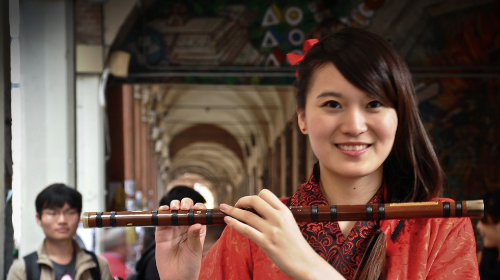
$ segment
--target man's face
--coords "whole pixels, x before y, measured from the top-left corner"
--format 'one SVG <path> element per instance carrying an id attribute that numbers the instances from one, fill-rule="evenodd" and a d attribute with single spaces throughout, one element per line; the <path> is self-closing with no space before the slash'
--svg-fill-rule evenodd
<path id="1" fill-rule="evenodd" d="M 76 233 L 76 232 L 80 218 L 77 209 L 71 207 L 66 203 L 60 208 L 44 208 L 40 217 L 37 213 L 37 222 L 42 228 L 47 239 L 54 241 L 61 241 L 71 239 Z"/>

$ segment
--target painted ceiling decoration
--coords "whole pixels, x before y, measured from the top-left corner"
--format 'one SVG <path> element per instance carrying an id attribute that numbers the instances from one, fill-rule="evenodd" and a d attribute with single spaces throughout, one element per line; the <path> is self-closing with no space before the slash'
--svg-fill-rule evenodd
<path id="1" fill-rule="evenodd" d="M 287 125 L 294 120 L 294 68 L 284 59 L 287 52 L 302 53 L 302 44 L 305 39 L 319 38 L 347 26 L 367 29 L 385 38 L 406 60 L 413 75 L 419 98 L 422 117 L 435 142 L 444 167 L 453 186 L 449 191 L 451 197 L 475 197 L 465 191 L 465 185 L 486 189 L 500 184 L 500 180 L 494 174 L 491 162 L 500 162 L 500 157 L 493 139 L 500 140 L 498 114 L 491 113 L 500 108 L 500 71 L 500 36 L 499 1 L 489 0 L 468 1 L 464 0 L 412 0 L 284 1 L 162 1 L 146 1 L 129 16 L 133 21 L 123 27 L 112 49 L 126 51 L 132 54 L 128 78 L 120 81 L 138 84 L 135 91 L 144 98 L 143 107 L 144 115 L 151 127 L 151 138 L 156 144 L 155 152 L 159 154 L 163 176 L 171 178 L 189 170 L 189 166 L 215 181 L 224 182 L 220 187 L 245 185 L 254 167 L 258 181 L 268 172 L 264 167 L 268 153 Z M 217 139 L 232 139 L 227 143 L 222 143 Z M 219 156 L 228 160 L 218 160 Z"/>

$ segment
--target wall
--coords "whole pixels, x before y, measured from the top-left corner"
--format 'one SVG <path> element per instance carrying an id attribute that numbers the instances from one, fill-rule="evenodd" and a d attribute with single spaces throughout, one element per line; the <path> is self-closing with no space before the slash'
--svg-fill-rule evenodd
<path id="1" fill-rule="evenodd" d="M 36 249 L 43 240 L 43 232 L 36 224 L 34 202 L 37 194 L 46 186 L 55 182 L 61 182 L 75 187 L 76 179 L 75 152 L 75 123 L 73 27 L 73 1 L 46 1 L 26 0 L 19 4 L 19 27 L 19 64 L 14 66 L 20 69 L 19 91 L 13 98 L 12 107 L 13 129 L 17 132 L 13 135 L 15 167 L 13 182 L 15 208 L 17 219 L 16 237 L 20 245 L 20 256 Z"/>

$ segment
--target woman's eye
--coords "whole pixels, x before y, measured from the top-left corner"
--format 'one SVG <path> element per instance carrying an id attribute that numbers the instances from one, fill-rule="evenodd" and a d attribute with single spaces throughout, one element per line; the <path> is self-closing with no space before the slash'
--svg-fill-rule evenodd
<path id="1" fill-rule="evenodd" d="M 340 106 L 340 104 L 338 102 L 334 101 L 328 101 L 324 103 L 323 106 L 333 108 L 339 108 Z"/>
<path id="2" fill-rule="evenodd" d="M 377 108 L 383 105 L 382 104 L 382 103 L 378 101 L 372 101 L 368 103 L 367 107 L 370 108 Z"/>

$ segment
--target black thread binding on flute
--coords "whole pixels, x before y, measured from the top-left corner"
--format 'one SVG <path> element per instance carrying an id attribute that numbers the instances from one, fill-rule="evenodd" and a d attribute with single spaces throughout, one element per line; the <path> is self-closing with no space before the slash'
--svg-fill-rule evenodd
<path id="1" fill-rule="evenodd" d="M 195 223 L 194 218 L 194 210 L 192 209 L 191 208 L 188 212 L 188 223 L 189 225 L 193 225 Z"/>
<path id="2" fill-rule="evenodd" d="M 171 213 L 172 217 L 171 218 L 171 222 L 172 226 L 177 226 L 178 224 L 178 214 L 177 210 L 172 210 Z"/>
<path id="3" fill-rule="evenodd" d="M 331 205 L 330 208 L 330 218 L 332 221 L 336 221 L 338 220 L 337 215 L 337 206 L 335 205 Z"/>
<path id="4" fill-rule="evenodd" d="M 152 225 L 154 226 L 158 226 L 158 210 L 154 210 L 151 212 L 152 216 Z"/>
<path id="5" fill-rule="evenodd" d="M 379 204 L 378 207 L 378 216 L 380 220 L 383 219 L 385 219 L 385 205 L 383 204 Z"/>
<path id="6" fill-rule="evenodd" d="M 311 218 L 313 222 L 314 220 L 314 222 L 318 220 L 318 206 L 314 205 L 315 206 L 311 206 Z"/>
<path id="7" fill-rule="evenodd" d="M 101 228 L 103 227 L 102 220 L 102 216 L 103 212 L 97 212 L 96 215 L 96 227 Z"/>
<path id="8" fill-rule="evenodd" d="M 366 216 L 367 220 L 373 220 L 373 208 L 372 204 L 367 204 L 366 207 Z"/>
<path id="9" fill-rule="evenodd" d="M 455 206 L 457 207 L 455 207 L 456 213 L 456 217 L 462 217 L 463 214 L 462 201 L 457 201 Z"/>
<path id="10" fill-rule="evenodd" d="M 111 211 L 110 214 L 110 226 L 112 227 L 116 227 L 116 211 Z"/>
<path id="11" fill-rule="evenodd" d="M 450 217 L 450 203 L 448 202 L 444 202 L 443 205 L 443 216 L 446 217 Z"/>
<path id="12" fill-rule="evenodd" d="M 206 221 L 207 225 L 209 225 L 213 224 L 212 217 L 212 209 L 207 209 L 206 212 Z"/>

